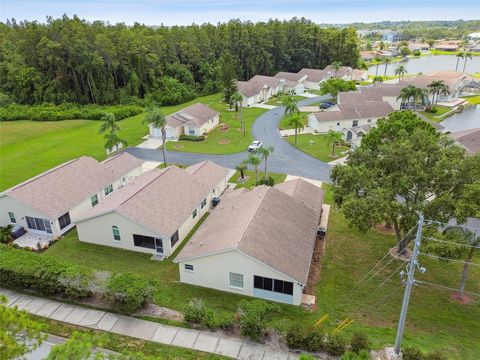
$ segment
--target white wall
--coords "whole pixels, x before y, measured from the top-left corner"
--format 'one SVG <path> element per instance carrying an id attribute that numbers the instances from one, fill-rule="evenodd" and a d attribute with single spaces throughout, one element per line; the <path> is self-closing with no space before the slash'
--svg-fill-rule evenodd
<path id="1" fill-rule="evenodd" d="M 186 125 L 182 128 L 184 128 L 183 133 L 189 135 L 201 136 L 202 135 L 209 132 L 219 124 L 219 119 L 220 117 L 218 114 L 207 122 L 200 126 L 190 126 Z M 195 134 L 191 134 L 189 130 L 193 130 Z"/>
<path id="2" fill-rule="evenodd" d="M 308 118 L 308 126 L 313 129 L 321 133 L 328 133 L 329 130 L 337 131 L 341 131 L 345 128 L 349 128 L 353 127 L 353 121 L 356 120 L 359 122 L 356 126 L 372 125 L 375 124 L 378 118 L 362 119 L 358 119 L 329 121 L 319 121 L 315 118 L 314 114 L 310 114 Z"/>
<path id="3" fill-rule="evenodd" d="M 186 283 L 220 290 L 248 296 L 254 296 L 253 277 L 255 275 L 293 282 L 294 283 L 293 302 L 294 305 L 300 305 L 302 292 L 302 288 L 300 284 L 286 276 L 236 250 L 230 250 L 230 251 L 214 255 L 179 262 L 180 281 Z M 243 281 L 244 285 L 243 289 L 239 289 L 230 287 L 229 272 L 243 274 Z M 194 269 L 193 272 L 185 269 L 185 264 L 193 265 Z"/>
<path id="4" fill-rule="evenodd" d="M 304 84 L 306 89 L 312 89 L 317 90 L 321 87 L 320 86 L 319 82 L 314 82 L 306 80 L 305 79 Z"/>
<path id="5" fill-rule="evenodd" d="M 178 126 L 175 128 L 169 125 L 165 125 L 166 133 L 166 138 L 169 139 L 175 139 L 179 137 L 179 136 L 183 134 L 183 126 Z M 156 138 L 160 138 L 160 140 L 162 136 L 161 132 L 161 129 L 153 127 L 152 125 L 149 125 L 149 130 L 150 136 Z"/>

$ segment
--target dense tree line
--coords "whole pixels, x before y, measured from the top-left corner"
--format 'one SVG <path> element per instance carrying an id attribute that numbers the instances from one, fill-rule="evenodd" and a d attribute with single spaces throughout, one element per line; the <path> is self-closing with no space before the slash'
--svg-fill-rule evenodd
<path id="1" fill-rule="evenodd" d="M 198 95 L 216 92 L 222 89 L 222 72 L 233 64 L 238 79 L 248 79 L 256 74 L 272 75 L 278 71 L 296 71 L 303 67 L 323 68 L 334 61 L 340 61 L 343 65 L 356 66 L 358 59 L 357 37 L 353 28 L 323 28 L 306 19 L 293 19 L 289 21 L 272 20 L 266 23 L 255 23 L 233 20 L 228 23 L 165 27 L 150 27 L 138 24 L 127 26 L 123 24 L 111 25 L 101 21 L 90 22 L 65 16 L 60 19 L 47 18 L 46 23 L 9 21 L 0 24 L 0 99 L 3 104 L 13 101 L 24 104 L 36 104 L 46 102 L 58 104 L 65 102 L 104 104 L 127 103 L 139 99 L 150 98 L 162 104 L 180 103 Z"/>

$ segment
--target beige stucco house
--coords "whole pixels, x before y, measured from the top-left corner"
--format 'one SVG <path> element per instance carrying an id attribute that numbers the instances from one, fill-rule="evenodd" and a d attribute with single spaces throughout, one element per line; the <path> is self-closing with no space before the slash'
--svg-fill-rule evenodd
<path id="1" fill-rule="evenodd" d="M 268 100 L 273 96 L 281 93 L 285 91 L 286 84 L 286 80 L 282 78 L 271 77 L 271 76 L 256 75 L 247 81 L 237 81 L 238 92 L 243 96 L 242 106 L 250 107 L 258 103 L 264 102 Z"/>
<path id="2" fill-rule="evenodd" d="M 95 207 L 81 214 L 75 220 L 80 241 L 153 254 L 161 257 L 170 255 L 186 236 L 198 221 L 209 209 L 213 198 L 221 195 L 226 187 L 228 170 L 212 162 L 206 161 L 183 169 L 173 166 L 163 169 L 153 169 L 143 174 Z"/>
<path id="3" fill-rule="evenodd" d="M 23 226 L 28 232 L 47 234 L 54 236 L 59 236 L 75 226 L 73 219 L 79 214 L 94 207 L 103 200 L 107 198 L 141 174 L 141 166 L 143 161 L 127 153 L 122 153 L 101 162 L 86 156 L 75 159 L 60 165 L 5 191 L 0 194 L 0 226 L 5 226 L 9 224 Z"/>
<path id="4" fill-rule="evenodd" d="M 219 124 L 220 114 L 219 112 L 201 103 L 197 103 L 182 109 L 166 117 L 167 124 L 165 127 L 167 139 L 178 139 L 182 134 L 198 136 L 207 134 Z M 161 128 L 156 128 L 151 125 L 149 127 L 151 136 L 155 138 L 162 138 Z"/>
<path id="5" fill-rule="evenodd" d="M 297 73 L 301 75 L 307 76 L 305 80 L 304 79 L 304 84 L 306 89 L 318 90 L 320 88 L 320 84 L 324 81 L 332 77 L 331 76 L 327 71 L 317 69 L 303 68 Z"/>
<path id="6" fill-rule="evenodd" d="M 185 283 L 212 288 L 224 291 L 276 301 L 294 305 L 300 305 L 304 287 L 306 286 L 322 211 L 323 190 L 301 179 L 297 179 L 271 187 L 259 186 L 251 190 L 243 189 L 234 190 L 224 198 L 173 261 L 179 263 L 180 281 Z"/>
<path id="7" fill-rule="evenodd" d="M 292 92 L 297 95 L 303 94 L 305 90 L 305 83 L 304 83 L 308 76 L 304 74 L 295 73 L 291 72 L 278 72 L 274 77 L 285 80 L 286 82 L 285 88 L 285 92 Z"/>

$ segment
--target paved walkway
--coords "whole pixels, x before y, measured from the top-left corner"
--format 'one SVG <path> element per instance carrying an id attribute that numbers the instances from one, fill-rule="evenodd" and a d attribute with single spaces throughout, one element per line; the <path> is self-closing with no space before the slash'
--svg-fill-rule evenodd
<path id="1" fill-rule="evenodd" d="M 266 109 L 270 110 L 276 108 L 277 105 L 272 105 L 260 103 L 256 103 L 258 104 L 255 104 L 251 107 Z M 280 104 L 278 105 L 281 105 L 281 101 Z"/>
<path id="2" fill-rule="evenodd" d="M 4 295 L 9 299 L 7 304 L 10 308 L 14 306 L 29 313 L 70 324 L 114 333 L 168 345 L 172 345 L 244 360 L 288 360 L 299 358 L 296 354 L 286 351 L 275 349 L 264 345 L 251 342 L 238 337 L 229 337 L 215 333 L 164 325 L 159 323 L 82 307 L 23 294 L 0 288 L 0 294 Z"/>

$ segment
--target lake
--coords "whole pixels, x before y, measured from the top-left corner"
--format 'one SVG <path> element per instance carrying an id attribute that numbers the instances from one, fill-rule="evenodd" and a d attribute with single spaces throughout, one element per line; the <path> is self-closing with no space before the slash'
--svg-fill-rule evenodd
<path id="1" fill-rule="evenodd" d="M 458 113 L 449 117 L 441 122 L 439 123 L 445 127 L 445 131 L 453 132 L 474 129 L 472 128 L 480 128 L 480 105 L 474 105 L 476 106 L 471 106 L 465 109 L 462 113 Z"/>
<path id="2" fill-rule="evenodd" d="M 416 74 L 420 72 L 425 73 L 437 71 L 448 70 L 454 71 L 456 66 L 457 59 L 455 55 L 432 55 L 430 56 L 425 56 L 418 58 L 414 58 L 396 63 L 388 64 L 387 71 L 387 75 L 394 75 L 395 68 L 401 64 L 405 66 L 407 70 L 407 74 Z M 480 72 L 480 56 L 472 56 L 472 59 L 468 59 L 465 70 L 468 73 L 473 73 Z M 378 68 L 378 75 L 383 76 L 384 74 L 385 64 L 380 64 Z M 369 75 L 375 75 L 376 66 L 371 66 L 368 70 Z M 459 66 L 459 71 L 463 71 L 463 59 L 460 59 Z"/>

